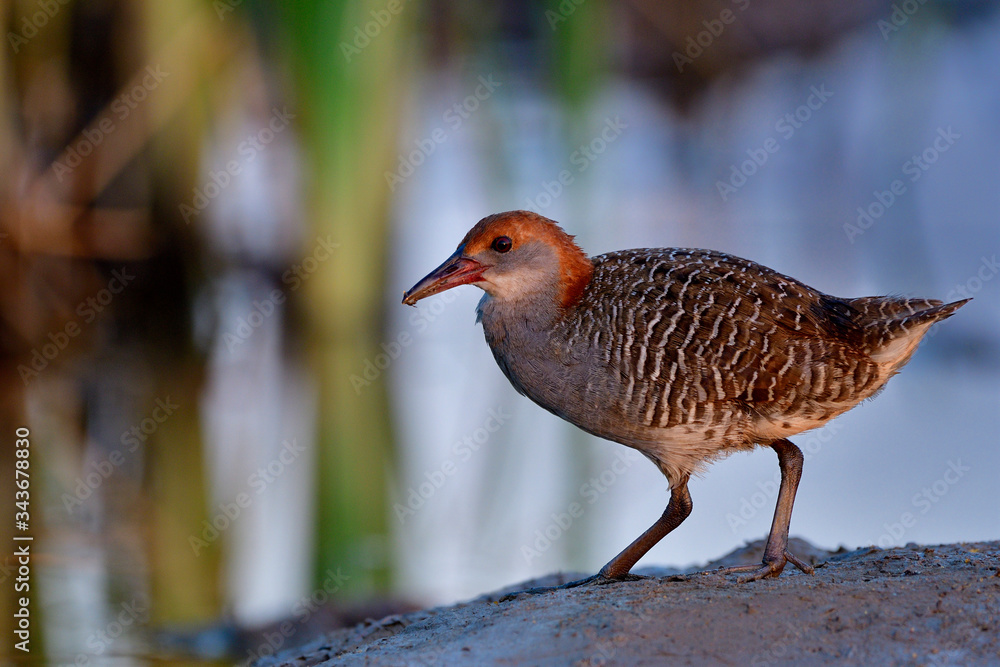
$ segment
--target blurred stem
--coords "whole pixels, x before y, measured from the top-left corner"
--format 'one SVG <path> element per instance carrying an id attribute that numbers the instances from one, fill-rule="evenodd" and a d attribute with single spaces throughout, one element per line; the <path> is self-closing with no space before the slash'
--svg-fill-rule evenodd
<path id="1" fill-rule="evenodd" d="M 555 52 L 553 76 L 563 100 L 573 111 L 580 111 L 590 99 L 593 93 L 601 87 L 608 67 L 609 25 L 612 16 L 607 3 L 600 0 L 589 0 L 581 4 L 570 3 L 574 8 L 573 12 L 564 16 L 560 8 L 569 4 L 564 1 L 551 0 L 547 4 L 546 27 L 554 27 L 554 44 Z"/>
<path id="2" fill-rule="evenodd" d="M 221 540 L 208 541 L 208 547 L 193 550 L 191 537 L 205 538 L 203 521 L 206 517 L 205 464 L 202 454 L 200 420 L 196 403 L 187 398 L 200 394 L 200 367 L 184 364 L 184 371 L 169 378 L 170 384 L 162 387 L 157 395 L 172 397 L 182 405 L 147 441 L 152 498 L 151 561 L 153 612 L 152 623 L 205 621 L 216 618 L 222 609 L 219 582 Z M 213 508 L 209 516 L 219 512 L 218 508 Z"/>
<path id="3" fill-rule="evenodd" d="M 339 245 L 332 259 L 322 265 L 306 282 L 306 307 L 309 314 L 311 354 L 320 383 L 319 511 L 317 575 L 320 580 L 326 571 L 341 568 L 349 577 L 348 590 L 356 593 L 388 586 L 387 471 L 391 460 L 386 379 L 383 375 L 367 386 L 352 384 L 351 376 L 362 377 L 367 359 L 374 362 L 384 339 L 380 320 L 384 279 L 388 194 L 384 173 L 392 168 L 403 67 L 399 57 L 416 4 L 392 4 L 400 11 L 391 14 L 385 0 L 356 2 L 325 0 L 295 0 L 282 4 L 297 85 L 300 129 L 314 181 L 308 204 L 313 238 L 328 238 Z"/>
<path id="4" fill-rule="evenodd" d="M 175 321 L 187 311 L 186 284 L 173 285 L 174 294 L 169 306 L 154 306 L 162 314 L 177 308 L 170 317 L 177 330 L 164 329 L 165 338 L 152 346 L 163 355 L 156 366 L 164 369 L 155 396 L 172 398 L 182 406 L 147 440 L 149 485 L 151 494 L 150 567 L 153 624 L 206 621 L 217 617 L 223 611 L 223 591 L 220 585 L 222 536 L 196 552 L 191 538 L 205 538 L 204 520 L 212 518 L 219 508 L 209 508 L 207 474 L 201 421 L 197 403 L 205 370 L 202 360 L 189 345 L 187 325 Z M 143 0 L 140 18 L 146 60 L 170 73 L 143 111 L 150 131 L 149 160 L 153 184 L 162 199 L 151 207 L 154 223 L 166 237 L 177 230 L 166 231 L 167 224 L 176 224 L 179 238 L 194 234 L 190 228 L 181 226 L 176 206 L 196 183 L 207 121 L 201 87 L 217 80 L 235 50 L 235 22 L 224 23 L 204 0 L 177 0 L 168 3 Z M 183 268 L 191 272 L 194 261 Z M 168 343 L 183 341 L 178 347 Z"/>

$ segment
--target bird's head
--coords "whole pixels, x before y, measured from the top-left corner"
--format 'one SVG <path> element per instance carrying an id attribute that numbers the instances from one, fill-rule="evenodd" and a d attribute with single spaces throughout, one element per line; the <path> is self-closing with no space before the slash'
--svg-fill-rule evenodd
<path id="1" fill-rule="evenodd" d="M 496 299 L 513 301 L 550 292 L 559 306 L 567 307 L 575 303 L 592 277 L 593 264 L 575 243 L 554 221 L 529 211 L 510 211 L 489 216 L 479 221 L 468 233 L 451 256 L 404 294 L 403 304 L 414 305 L 421 299 L 463 284 L 475 284 Z"/>

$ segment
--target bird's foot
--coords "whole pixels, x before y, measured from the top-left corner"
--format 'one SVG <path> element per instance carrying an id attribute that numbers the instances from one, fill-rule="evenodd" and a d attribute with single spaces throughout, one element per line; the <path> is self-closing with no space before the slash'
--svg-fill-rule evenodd
<path id="1" fill-rule="evenodd" d="M 600 586 L 625 581 L 637 581 L 647 578 L 642 576 L 627 573 L 619 577 L 610 577 L 599 573 L 586 578 L 565 583 L 559 586 L 537 587 L 522 590 L 507 594 L 500 598 L 498 602 L 503 602 L 513 600 L 525 595 L 536 595 L 543 594 L 559 590 L 565 590 L 585 586 Z"/>
<path id="2" fill-rule="evenodd" d="M 779 555 L 770 557 L 766 554 L 761 565 L 744 565 L 728 567 L 706 572 L 706 574 L 716 574 L 727 575 L 745 572 L 750 573 L 737 578 L 737 583 L 742 584 L 766 578 L 779 577 L 786 563 L 790 562 L 803 572 L 807 574 L 814 574 L 814 568 L 785 549 Z"/>
<path id="3" fill-rule="evenodd" d="M 643 576 L 628 573 L 614 577 L 599 573 L 580 580 L 569 582 L 555 588 L 560 589 L 569 589 L 582 586 L 597 585 L 606 585 L 626 581 L 638 581 L 648 578 Z"/>

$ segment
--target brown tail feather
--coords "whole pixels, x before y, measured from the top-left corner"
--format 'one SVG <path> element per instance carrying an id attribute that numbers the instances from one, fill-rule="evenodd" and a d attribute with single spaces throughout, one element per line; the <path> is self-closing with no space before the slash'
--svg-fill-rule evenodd
<path id="1" fill-rule="evenodd" d="M 945 319 L 952 315 L 961 307 L 972 299 L 966 299 L 942 305 L 937 301 L 934 306 L 921 310 L 919 310 L 910 315 L 896 320 L 904 330 L 927 323 L 932 324 Z"/>
<path id="2" fill-rule="evenodd" d="M 849 299 L 850 306 L 860 314 L 860 323 L 864 325 L 868 322 L 883 321 L 900 316 L 907 316 L 943 305 L 940 300 L 930 299 L 913 299 L 889 296 L 865 297 Z"/>
<path id="3" fill-rule="evenodd" d="M 957 310 L 971 299 L 967 299 L 947 304 L 940 304 L 918 310 L 909 314 L 884 321 L 870 324 L 865 327 L 867 342 L 872 359 L 881 362 L 889 362 L 896 368 L 900 367 L 908 361 L 920 340 L 932 324 L 947 318 L 954 314 Z M 933 303 L 928 300 L 913 300 L 905 303 Z"/>

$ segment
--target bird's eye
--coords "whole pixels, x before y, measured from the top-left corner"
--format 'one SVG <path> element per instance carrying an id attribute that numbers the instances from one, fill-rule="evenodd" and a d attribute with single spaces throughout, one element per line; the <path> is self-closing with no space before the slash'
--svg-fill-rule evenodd
<path id="1" fill-rule="evenodd" d="M 491 248 L 498 253 L 507 253 L 512 247 L 512 242 L 510 238 L 506 236 L 499 236 L 492 241 Z"/>

